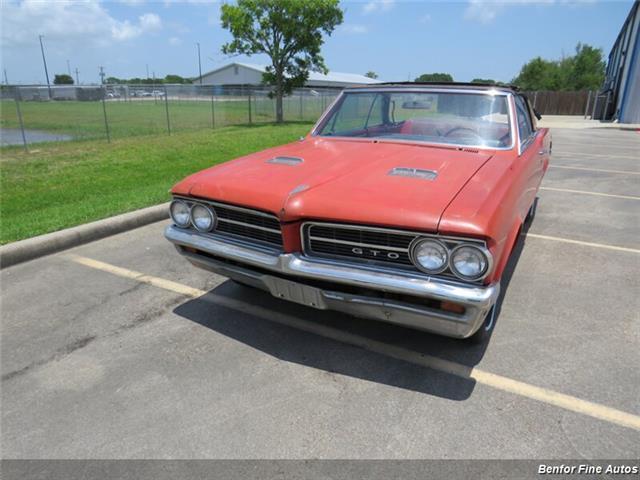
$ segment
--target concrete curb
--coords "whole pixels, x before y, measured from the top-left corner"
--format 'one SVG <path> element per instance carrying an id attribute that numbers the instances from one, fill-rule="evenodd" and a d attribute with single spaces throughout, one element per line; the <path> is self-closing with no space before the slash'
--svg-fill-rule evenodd
<path id="1" fill-rule="evenodd" d="M 168 218 L 169 203 L 161 204 L 63 230 L 19 241 L 0 247 L 0 269 L 4 268 L 87 243 L 129 230 L 133 229 Z"/>

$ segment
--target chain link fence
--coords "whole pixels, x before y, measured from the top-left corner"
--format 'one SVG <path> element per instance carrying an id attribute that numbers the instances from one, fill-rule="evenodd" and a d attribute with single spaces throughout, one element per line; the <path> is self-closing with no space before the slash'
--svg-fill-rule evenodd
<path id="1" fill-rule="evenodd" d="M 176 85 L 157 84 L 150 85 L 56 86 L 1 86 L 0 91 L 0 138 L 3 145 L 23 145 L 25 149 L 29 144 L 41 142 L 94 139 L 113 139 L 142 135 L 153 135 L 209 129 L 232 125 L 247 125 L 272 122 L 276 120 L 275 98 L 270 98 L 267 87 L 232 86 Z M 599 119 L 610 103 L 610 98 L 591 91 L 565 92 L 533 91 L 525 92 L 541 115 L 578 115 Z M 300 88 L 283 100 L 284 121 L 315 121 L 339 93 L 339 89 Z"/>
<path id="2" fill-rule="evenodd" d="M 108 140 L 139 135 L 153 135 L 209 129 L 232 125 L 247 125 L 274 122 L 276 118 L 275 99 L 270 97 L 268 88 L 188 85 L 157 85 L 51 86 L 2 86 L 0 93 L 0 131 L 3 145 L 22 144 L 25 148 L 32 143 L 54 141 L 104 139 Z M 283 107 L 285 121 L 315 121 L 338 94 L 339 90 L 302 88 L 285 97 Z"/>

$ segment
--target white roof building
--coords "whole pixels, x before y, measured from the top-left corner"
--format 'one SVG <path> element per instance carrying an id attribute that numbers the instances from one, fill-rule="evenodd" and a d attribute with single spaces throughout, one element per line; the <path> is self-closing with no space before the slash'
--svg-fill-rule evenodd
<path id="1" fill-rule="evenodd" d="M 266 70 L 266 66 L 249 64 L 237 62 L 234 62 L 218 68 L 202 75 L 202 84 L 207 85 L 258 85 L 262 84 L 262 76 Z M 381 80 L 371 78 L 358 74 L 331 72 L 324 74 L 311 71 L 305 86 L 313 87 L 344 87 L 356 85 L 360 85 L 380 83 Z M 193 80 L 195 84 L 199 84 L 199 77 Z"/>

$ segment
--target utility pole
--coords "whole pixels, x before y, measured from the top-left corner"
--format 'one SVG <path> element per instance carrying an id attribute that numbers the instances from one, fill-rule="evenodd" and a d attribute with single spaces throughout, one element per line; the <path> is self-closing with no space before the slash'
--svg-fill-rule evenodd
<path id="1" fill-rule="evenodd" d="M 70 67 L 70 63 L 68 59 L 66 62 L 67 62 L 68 75 L 71 77 L 72 75 Z"/>
<path id="2" fill-rule="evenodd" d="M 6 85 L 9 85 L 7 74 L 7 71 L 5 67 L 4 72 L 4 80 Z"/>
<path id="3" fill-rule="evenodd" d="M 46 78 L 47 82 L 49 96 L 50 100 L 52 98 L 51 87 L 49 79 L 47 65 L 42 41 L 43 35 L 39 35 L 39 38 L 41 49 Z"/>
<path id="4" fill-rule="evenodd" d="M 101 78 L 101 83 L 103 86 L 105 82 L 104 81 L 105 74 L 104 71 L 103 66 L 101 66 L 99 67 L 100 71 L 99 75 Z"/>
<path id="5" fill-rule="evenodd" d="M 75 68 L 76 80 L 76 85 L 77 85 L 81 84 L 79 82 L 79 71 L 77 67 Z"/>
<path id="6" fill-rule="evenodd" d="M 198 57 L 199 73 L 199 77 L 200 81 L 199 82 L 201 86 L 202 84 L 202 77 L 201 62 L 200 47 L 200 43 L 198 42 L 196 43 L 197 47 Z"/>
<path id="7" fill-rule="evenodd" d="M 151 78 L 149 76 L 149 67 L 147 63 L 146 66 L 146 79 L 147 79 Z"/>

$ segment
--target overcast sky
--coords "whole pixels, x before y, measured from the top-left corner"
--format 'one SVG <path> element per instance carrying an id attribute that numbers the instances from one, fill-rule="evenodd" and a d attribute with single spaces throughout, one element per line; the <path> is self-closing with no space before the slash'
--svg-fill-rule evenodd
<path id="1" fill-rule="evenodd" d="M 448 72 L 458 81 L 468 81 L 475 77 L 507 81 L 514 77 L 525 62 L 537 55 L 551 59 L 572 53 L 578 41 L 602 48 L 607 55 L 634 1 L 512 0 L 508 1 L 476 0 L 453 2 L 374 0 L 370 1 L 342 1 L 346 20 L 325 43 L 323 54 L 330 71 L 363 74 L 372 69 L 384 80 L 406 80 L 427 72 Z M 200 42 L 203 73 L 233 60 L 221 55 L 220 46 L 230 38 L 219 22 L 220 3 L 212 0 L 24 0 L 0 0 L 2 23 L 1 42 L 2 68 L 6 69 L 10 83 L 45 83 L 38 38 L 39 33 L 43 35 L 50 75 L 67 72 L 67 59 L 72 71 L 78 68 L 81 83 L 98 83 L 98 66 L 103 65 L 108 76 L 125 77 L 145 77 L 147 68 L 159 78 L 173 72 L 183 76 L 196 76 L 198 72 L 196 42 Z M 240 62 L 267 64 L 265 57 L 234 57 Z"/>

